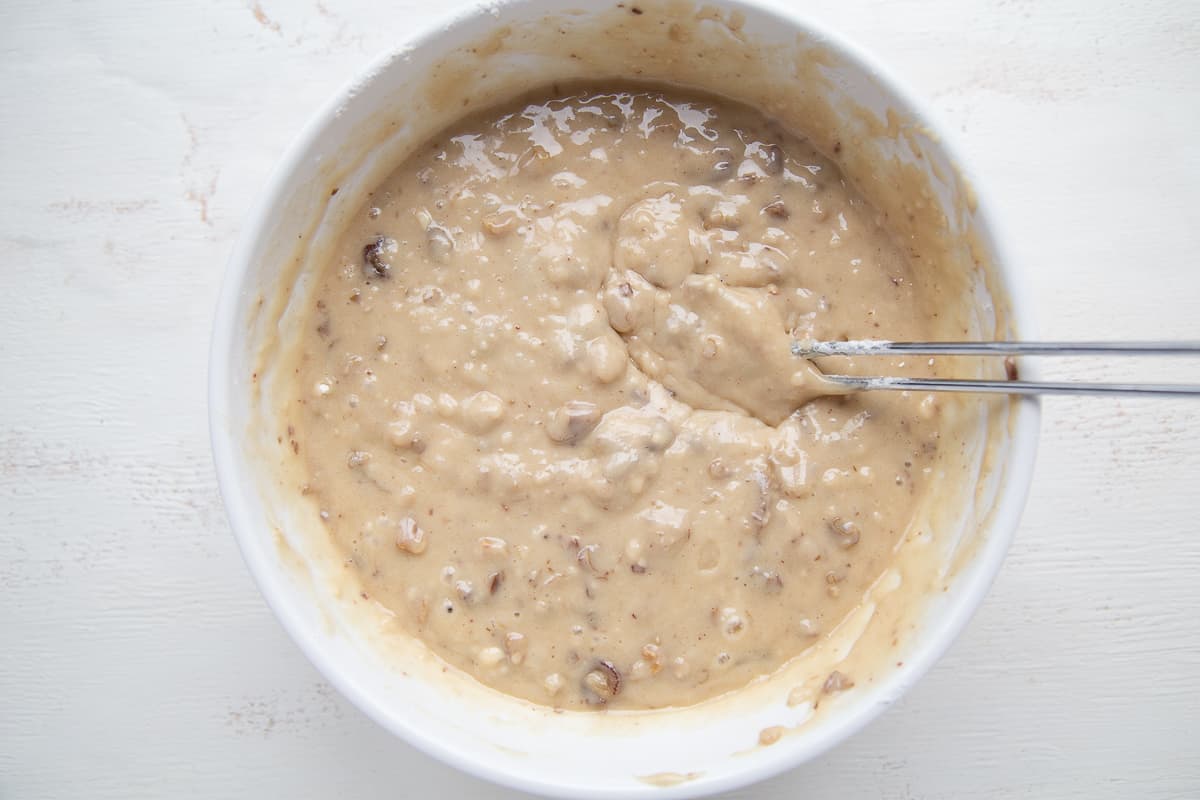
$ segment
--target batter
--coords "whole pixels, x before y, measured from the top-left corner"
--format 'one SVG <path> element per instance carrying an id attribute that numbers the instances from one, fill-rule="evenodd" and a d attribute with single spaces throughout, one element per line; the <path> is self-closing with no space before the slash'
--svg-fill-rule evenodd
<path id="1" fill-rule="evenodd" d="M 885 220 L 844 181 L 834 163 L 759 113 L 725 100 L 638 87 L 602 91 L 557 88 L 466 120 L 417 151 L 371 194 L 321 277 L 296 356 L 294 392 L 285 409 L 291 443 L 308 494 L 365 592 L 444 659 L 502 692 L 567 709 L 684 706 L 737 688 L 823 641 L 886 566 L 921 500 L 942 442 L 933 396 L 887 393 L 838 396 L 812 365 L 789 354 L 791 339 L 942 339 L 937 286 L 913 269 L 920 259 L 889 237 Z M 878 358 L 875 369 L 903 375 L 914 365 Z"/>

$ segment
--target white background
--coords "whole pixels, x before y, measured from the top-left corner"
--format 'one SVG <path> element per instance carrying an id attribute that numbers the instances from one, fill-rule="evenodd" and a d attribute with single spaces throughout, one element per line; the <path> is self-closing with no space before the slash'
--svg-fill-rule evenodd
<path id="1" fill-rule="evenodd" d="M 206 347 L 223 265 L 250 204 L 282 151 L 309 115 L 374 54 L 457 2 L 260 0 L 89 2 L 3 0 L 0 20 L 0 798 L 263 797 L 313 798 L 516 797 L 433 762 L 379 729 L 333 691 L 286 638 L 248 577 L 225 521 L 210 462 L 205 415 Z M 861 735 L 812 765 L 733 796 L 746 798 L 1200 797 L 1200 402 L 1048 399 L 1035 486 L 1013 551 L 986 604 L 948 656 L 902 703 Z M 1200 4 L 1181 2 L 812 0 L 807 12 L 877 53 L 957 131 L 1013 237 L 1012 250 L 1029 271 L 1045 337 L 1200 338 Z M 1067 361 L 1050 367 L 1069 378 L 1100 377 L 1113 365 Z M 1200 365 L 1191 362 L 1142 374 L 1200 380 Z"/>

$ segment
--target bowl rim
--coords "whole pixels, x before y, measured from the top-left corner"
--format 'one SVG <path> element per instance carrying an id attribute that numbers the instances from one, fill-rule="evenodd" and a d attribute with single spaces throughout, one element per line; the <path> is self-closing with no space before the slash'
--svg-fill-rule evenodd
<path id="1" fill-rule="evenodd" d="M 228 364 L 242 321 L 237 312 L 257 238 L 270 223 L 272 210 L 279 205 L 287 177 L 307 162 L 307 156 L 347 102 L 404 52 L 429 46 L 471 19 L 513 6 L 545 4 L 547 0 L 477 0 L 452 12 L 437 14 L 394 46 L 373 57 L 313 113 L 284 152 L 257 195 L 226 264 L 213 322 L 208 363 L 208 422 L 215 471 L 226 514 L 244 561 L 260 592 L 286 632 L 327 681 L 369 718 L 413 747 L 465 773 L 510 788 L 546 795 L 588 798 L 691 797 L 736 789 L 782 773 L 819 757 L 867 726 L 905 694 L 947 651 L 979 607 L 998 574 L 1018 528 L 1032 481 L 1040 428 L 1040 402 L 1035 396 L 1017 401 L 1008 468 L 990 524 L 990 534 L 956 580 L 968 582 L 956 602 L 943 612 L 937 625 L 924 628 L 905 663 L 872 688 L 877 697 L 824 724 L 821 736 L 775 744 L 767 759 L 739 770 L 670 787 L 599 788 L 540 779 L 536 774 L 496 768 L 473 759 L 469 752 L 385 711 L 364 687 L 342 672 L 296 608 L 286 601 L 280 578 L 259 550 L 259 522 L 247 508 L 254 483 L 222 414 L 234 402 Z M 811 17 L 776 0 L 712 0 L 726 10 L 770 15 L 780 24 L 808 34 L 861 69 L 886 94 L 912 114 L 937 136 L 941 148 L 973 189 L 977 214 L 995 257 L 994 267 L 1010 300 L 1009 318 L 1026 339 L 1036 337 L 1030 276 L 1013 260 L 994 206 L 963 154 L 954 131 L 870 52 Z M 551 0 L 562 7 L 571 6 L 570 0 Z"/>

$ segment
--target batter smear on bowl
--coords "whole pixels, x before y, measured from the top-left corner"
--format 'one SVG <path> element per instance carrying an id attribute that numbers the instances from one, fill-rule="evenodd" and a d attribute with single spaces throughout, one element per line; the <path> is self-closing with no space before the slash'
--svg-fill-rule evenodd
<path id="1" fill-rule="evenodd" d="M 938 287 L 828 159 L 758 112 L 725 100 L 637 86 L 622 90 L 546 92 L 460 123 L 418 150 L 370 195 L 321 275 L 297 355 L 295 388 L 285 410 L 305 490 L 366 593 L 442 658 L 502 692 L 565 708 L 648 708 L 691 704 L 740 687 L 821 642 L 856 605 L 891 560 L 931 485 L 939 450 L 961 444 L 944 438 L 933 396 L 892 393 L 834 396 L 812 365 L 789 355 L 790 340 L 873 337 L 919 340 L 943 338 Z M 871 366 L 902 375 L 913 365 L 878 359 Z"/>

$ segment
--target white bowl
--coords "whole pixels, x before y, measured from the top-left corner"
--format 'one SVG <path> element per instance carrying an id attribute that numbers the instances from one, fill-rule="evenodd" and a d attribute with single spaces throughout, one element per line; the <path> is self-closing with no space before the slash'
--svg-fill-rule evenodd
<path id="1" fill-rule="evenodd" d="M 417 642 L 387 633 L 387 616 L 363 603 L 341 573 L 331 545 L 280 471 L 285 459 L 273 410 L 272 356 L 294 330 L 295 314 L 311 285 L 308 277 L 361 197 L 412 148 L 461 115 L 552 79 L 637 77 L 694 86 L 746 101 L 798 127 L 828 152 L 840 141 L 838 160 L 877 205 L 902 203 L 915 174 L 945 214 L 965 265 L 964 286 L 978 304 L 974 335 L 998 338 L 1033 334 L 1023 282 L 1004 256 L 994 222 L 939 126 L 869 56 L 784 8 L 740 0 L 716 3 L 651 0 L 583 4 L 568 0 L 516 0 L 477 7 L 413 36 L 382 58 L 320 111 L 289 150 L 247 223 L 231 258 L 216 318 L 210 365 L 210 423 L 218 478 L 232 525 L 250 570 L 281 622 L 319 670 L 359 708 L 412 745 L 468 772 L 507 785 L 545 794 L 578 797 L 683 797 L 733 789 L 811 760 L 862 727 L 904 693 L 943 653 L 982 600 L 1007 551 L 1026 497 L 1038 432 L 1038 405 L 1032 401 L 999 401 L 980 425 L 990 425 L 964 465 L 974 471 L 960 498 L 939 509 L 929 558 L 938 560 L 938 587 L 895 611 L 909 628 L 888 663 L 816 714 L 804 703 L 789 707 L 786 700 L 803 667 L 693 708 L 640 713 L 559 713 L 493 692 L 444 666 Z M 770 746 L 759 746 L 758 732 L 778 724 L 790 732 Z"/>

